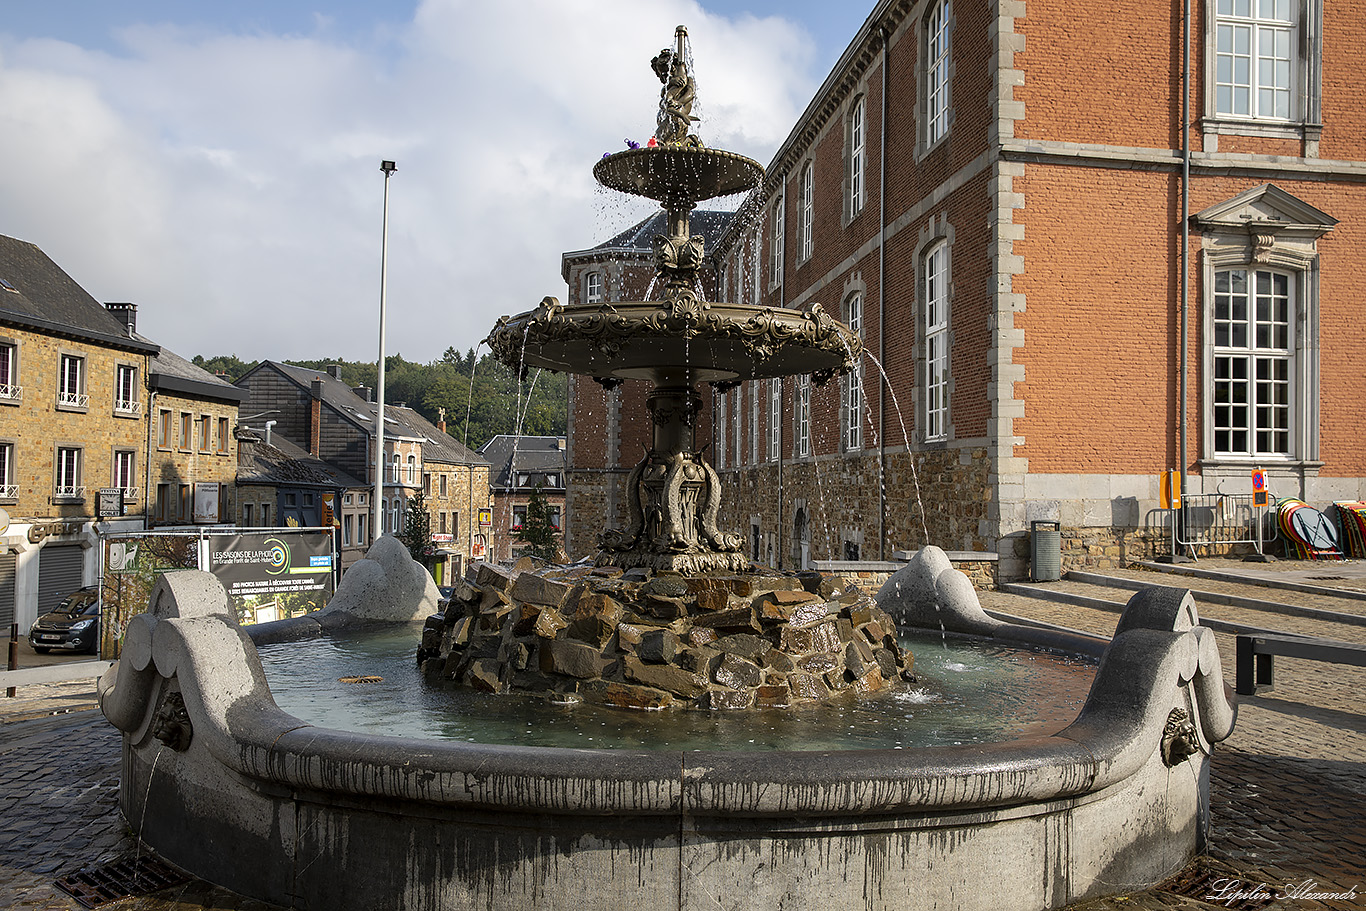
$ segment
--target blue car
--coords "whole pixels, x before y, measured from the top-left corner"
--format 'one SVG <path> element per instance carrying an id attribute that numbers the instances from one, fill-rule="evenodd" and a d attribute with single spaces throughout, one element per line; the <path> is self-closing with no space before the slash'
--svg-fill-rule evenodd
<path id="1" fill-rule="evenodd" d="M 100 613 L 99 586 L 91 586 L 77 591 L 66 597 L 58 608 L 38 618 L 32 626 L 28 634 L 29 643 L 36 653 L 46 653 L 53 649 L 77 652 L 98 652 L 100 638 L 99 619 Z"/>

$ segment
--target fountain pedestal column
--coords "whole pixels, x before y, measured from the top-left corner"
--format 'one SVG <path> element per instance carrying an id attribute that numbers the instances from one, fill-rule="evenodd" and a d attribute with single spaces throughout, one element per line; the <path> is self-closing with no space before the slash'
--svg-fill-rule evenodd
<path id="1" fill-rule="evenodd" d="M 656 384 L 646 401 L 652 420 L 652 446 L 628 476 L 627 495 L 630 523 L 626 530 L 610 530 L 600 535 L 597 564 L 694 573 L 716 570 L 739 571 L 746 568 L 748 562 L 740 551 L 743 540 L 737 535 L 722 533 L 716 525 L 720 502 L 720 483 L 715 471 L 694 448 L 696 419 L 703 400 L 690 382 Z"/>

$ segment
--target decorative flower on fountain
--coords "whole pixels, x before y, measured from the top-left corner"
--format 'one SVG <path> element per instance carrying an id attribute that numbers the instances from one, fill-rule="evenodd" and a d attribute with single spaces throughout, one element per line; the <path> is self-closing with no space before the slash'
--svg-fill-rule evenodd
<path id="1" fill-rule="evenodd" d="M 801 309 L 761 307 L 703 300 L 699 272 L 705 261 L 705 238 L 690 232 L 690 213 L 700 200 L 750 191 L 762 181 L 763 169 L 757 162 L 728 151 L 707 148 L 691 130 L 696 87 L 688 66 L 687 31 L 679 26 L 674 43 L 651 61 L 662 84 L 655 142 L 602 157 L 593 172 L 603 186 L 660 201 L 666 213 L 668 230 L 652 238 L 660 300 L 564 306 L 547 296 L 535 310 L 498 321 L 488 340 L 495 357 L 521 372 L 530 366 L 590 375 L 609 388 L 626 379 L 648 379 L 654 386 L 647 403 L 653 420 L 653 442 L 627 479 L 628 527 L 600 535 L 598 564 L 695 573 L 713 570 L 736 571 L 747 567 L 740 536 L 719 530 L 720 479 L 695 446 L 694 429 L 703 403 L 695 384 L 705 381 L 722 390 L 745 380 L 809 374 L 817 385 L 850 370 L 862 354 L 860 340 L 813 301 Z"/>

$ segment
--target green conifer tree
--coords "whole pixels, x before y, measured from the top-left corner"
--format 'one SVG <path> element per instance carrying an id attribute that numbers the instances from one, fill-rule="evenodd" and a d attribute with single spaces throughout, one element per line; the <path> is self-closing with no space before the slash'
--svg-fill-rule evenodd
<path id="1" fill-rule="evenodd" d="M 559 531 L 552 522 L 544 493 L 539 483 L 529 495 L 525 518 L 521 527 L 514 532 L 515 539 L 526 545 L 524 553 L 548 562 L 556 562 L 559 551 Z"/>

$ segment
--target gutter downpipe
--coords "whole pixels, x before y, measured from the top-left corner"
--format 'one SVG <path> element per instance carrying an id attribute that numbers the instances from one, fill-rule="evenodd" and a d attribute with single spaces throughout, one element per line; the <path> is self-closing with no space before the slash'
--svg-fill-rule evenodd
<path id="1" fill-rule="evenodd" d="M 1181 279 L 1180 320 L 1179 459 L 1181 495 L 1183 502 L 1188 493 L 1187 462 L 1188 430 L 1188 399 L 1189 271 L 1189 250 L 1190 160 L 1191 156 L 1189 107 L 1192 17 L 1190 0 L 1184 0 L 1183 68 L 1182 75 L 1182 157 L 1181 180 Z M 1175 544 L 1175 521 L 1173 527 L 1173 541 Z"/>
<path id="2" fill-rule="evenodd" d="M 776 563 L 779 570 L 784 569 L 784 558 L 785 520 L 783 475 L 784 461 L 783 450 L 782 419 L 785 413 L 785 379 L 780 377 L 776 380 L 778 393 L 778 421 L 779 425 L 777 459 L 778 505 L 777 526 L 775 536 Z M 778 277 L 779 307 L 785 309 L 785 250 L 779 250 L 780 264 Z M 784 176 L 781 187 L 782 215 L 785 227 L 786 215 L 786 180 Z M 784 245 L 786 235 L 784 230 Z"/>
<path id="3" fill-rule="evenodd" d="M 888 87 L 888 49 L 889 33 L 886 25 L 879 28 L 882 44 L 882 71 L 881 76 L 879 168 L 878 319 L 879 343 L 879 365 L 886 365 L 885 291 L 885 253 L 886 225 L 885 214 L 886 186 Z M 888 379 L 883 377 L 879 383 L 878 410 L 878 439 L 879 499 L 878 522 L 878 560 L 886 560 L 886 507 L 885 460 L 886 441 L 885 424 L 885 401 Z"/>

